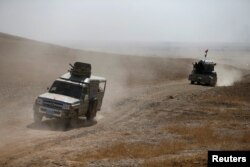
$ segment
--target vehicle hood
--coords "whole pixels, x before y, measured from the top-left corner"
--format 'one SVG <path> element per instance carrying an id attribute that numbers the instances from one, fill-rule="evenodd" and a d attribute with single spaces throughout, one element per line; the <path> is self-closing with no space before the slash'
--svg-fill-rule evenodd
<path id="1" fill-rule="evenodd" d="M 38 97 L 38 98 L 49 99 L 59 101 L 66 103 L 74 104 L 80 102 L 80 100 L 75 98 L 63 95 L 51 93 L 47 92 L 47 93 L 42 94 L 39 96 Z"/>

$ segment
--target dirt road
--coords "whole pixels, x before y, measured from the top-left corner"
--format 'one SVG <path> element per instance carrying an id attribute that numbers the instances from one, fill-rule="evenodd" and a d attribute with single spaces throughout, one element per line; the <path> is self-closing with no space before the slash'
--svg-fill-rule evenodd
<path id="1" fill-rule="evenodd" d="M 150 131 L 161 125 L 159 121 L 167 122 L 167 117 L 159 119 L 159 115 L 153 112 L 160 112 L 151 110 L 160 103 L 165 103 L 168 107 L 162 109 L 162 112 L 168 112 L 168 118 L 180 112 L 184 101 L 180 102 L 180 98 L 196 92 L 204 91 L 211 88 L 207 87 L 190 85 L 185 81 L 168 81 L 149 85 L 139 85 L 131 88 L 127 88 L 131 94 L 118 102 L 111 111 L 105 110 L 98 113 L 96 121 L 88 122 L 83 118 L 80 121 L 79 128 L 71 129 L 65 132 L 60 127 L 60 123 L 55 120 L 45 120 L 42 125 L 38 127 L 33 124 L 32 115 L 32 99 L 21 98 L 24 100 L 17 100 L 16 104 L 12 104 L 14 108 L 17 106 L 26 106 L 21 108 L 20 112 L 25 112 L 27 115 L 14 116 L 9 118 L 4 124 L 9 126 L 1 126 L 1 134 L 5 134 L 1 136 L 1 153 L 0 155 L 1 165 L 12 166 L 27 166 L 37 164 L 40 166 L 46 165 L 47 162 L 51 165 L 58 163 L 63 164 L 67 166 L 71 162 L 70 159 L 79 153 L 91 151 L 96 148 L 99 148 L 114 144 L 117 142 L 132 142 L 138 140 L 145 142 L 149 142 L 154 139 L 156 134 Z M 168 135 L 162 135 L 156 140 L 160 140 L 169 137 Z M 20 92 L 20 95 L 25 92 L 29 94 L 29 88 L 23 88 L 24 92 Z M 139 134 L 148 132 L 144 135 Z"/>

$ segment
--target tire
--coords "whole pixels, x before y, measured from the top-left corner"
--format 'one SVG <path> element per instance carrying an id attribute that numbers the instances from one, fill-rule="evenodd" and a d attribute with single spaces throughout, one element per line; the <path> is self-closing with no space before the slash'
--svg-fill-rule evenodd
<path id="1" fill-rule="evenodd" d="M 39 124 L 41 123 L 43 116 L 43 115 L 37 112 L 35 112 L 34 111 L 33 116 L 34 123 Z"/>
<path id="2" fill-rule="evenodd" d="M 191 81 L 191 84 L 194 84 L 194 81 Z"/>
<path id="3" fill-rule="evenodd" d="M 212 87 L 215 87 L 217 82 L 217 78 L 216 78 L 212 80 L 211 80 L 209 85 Z"/>
<path id="4" fill-rule="evenodd" d="M 210 86 L 215 87 L 216 86 L 216 82 L 212 83 L 211 82 Z"/>
<path id="5" fill-rule="evenodd" d="M 76 128 L 78 125 L 78 115 L 79 117 L 78 111 L 74 111 L 74 115 L 73 113 L 72 116 L 70 120 L 70 126 L 74 128 Z"/>
<path id="6" fill-rule="evenodd" d="M 87 120 L 91 121 L 92 120 L 95 118 L 97 110 L 97 99 L 94 99 L 90 101 L 89 107 L 88 111 L 86 115 Z"/>
<path id="7" fill-rule="evenodd" d="M 61 120 L 62 125 L 62 129 L 65 131 L 69 128 L 70 124 L 70 119 L 69 118 L 65 118 Z"/>

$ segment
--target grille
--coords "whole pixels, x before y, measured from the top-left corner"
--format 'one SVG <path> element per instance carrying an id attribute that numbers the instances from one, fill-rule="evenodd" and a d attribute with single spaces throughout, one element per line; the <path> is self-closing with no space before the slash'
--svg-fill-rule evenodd
<path id="1" fill-rule="evenodd" d="M 63 103 L 62 103 L 55 101 L 44 100 L 43 102 L 43 106 L 56 109 L 62 109 Z"/>

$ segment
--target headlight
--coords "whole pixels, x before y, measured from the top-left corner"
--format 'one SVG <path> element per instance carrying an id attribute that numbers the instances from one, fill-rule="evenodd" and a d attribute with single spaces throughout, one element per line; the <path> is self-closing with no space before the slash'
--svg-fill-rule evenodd
<path id="1" fill-rule="evenodd" d="M 62 109 L 67 110 L 69 110 L 71 106 L 70 104 L 63 104 L 63 105 Z"/>
<path id="2" fill-rule="evenodd" d="M 36 104 L 42 105 L 43 104 L 43 100 L 41 98 L 37 98 L 36 100 Z"/>

